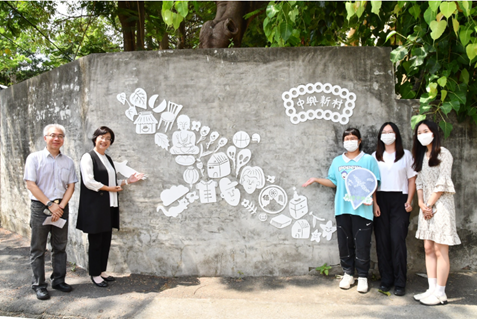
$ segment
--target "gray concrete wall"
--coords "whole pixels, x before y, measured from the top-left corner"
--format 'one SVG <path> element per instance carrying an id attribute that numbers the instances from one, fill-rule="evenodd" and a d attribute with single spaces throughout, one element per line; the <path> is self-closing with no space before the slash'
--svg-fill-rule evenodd
<path id="1" fill-rule="evenodd" d="M 395 100 L 393 71 L 387 48 L 321 48 L 193 50 L 121 53 L 92 55 L 2 91 L 0 95 L 1 118 L 1 226 L 28 236 L 29 202 L 22 178 L 25 159 L 28 154 L 44 147 L 41 131 L 44 125 L 55 122 L 65 125 L 68 131 L 63 151 L 78 164 L 82 154 L 92 148 L 91 135 L 98 126 L 107 125 L 116 132 L 116 140 L 108 152 L 112 158 L 148 175 L 146 180 L 127 187 L 120 195 L 121 215 L 121 231 L 114 233 L 109 265 L 111 271 L 177 276 L 186 275 L 218 276 L 257 275 L 294 275 L 307 273 L 310 267 L 339 263 L 335 231 L 330 238 L 311 234 L 325 233 L 320 225 L 330 222 L 335 226 L 333 207 L 334 190 L 315 185 L 304 190 L 301 186 L 308 178 L 325 176 L 332 159 L 343 152 L 341 134 L 346 127 L 352 126 L 361 129 L 366 153 L 374 150 L 377 131 L 383 122 L 391 120 L 400 125 L 407 149 L 411 146 L 410 118 L 414 101 Z M 195 186 L 202 180 L 219 182 L 222 178 L 209 178 L 207 165 L 213 154 L 200 157 L 205 173 L 192 187 L 183 178 L 188 167 L 176 163 L 192 159 L 190 173 L 194 175 L 200 154 L 179 155 L 171 153 L 174 133 L 179 130 L 176 120 L 167 132 L 164 124 L 151 126 L 147 134 L 142 134 L 147 125 L 133 124 L 138 118 L 145 119 L 146 111 L 159 122 L 164 111 L 160 104 L 163 100 L 184 106 L 178 115 L 187 115 L 197 128 L 207 126 L 221 135 L 208 149 L 214 152 L 221 137 L 227 137 L 227 143 L 216 152 L 226 152 L 236 132 L 244 131 L 250 136 L 257 135 L 246 148 L 250 151 L 251 159 L 245 166 L 260 167 L 265 175 L 265 184 L 249 195 L 240 183 L 234 187 L 240 195 L 239 203 L 222 199 L 220 188 L 216 189 L 216 203 L 203 203 L 190 194 L 200 195 Z M 477 266 L 470 248 L 475 239 L 476 210 L 466 201 L 476 192 L 469 174 L 462 171 L 472 169 L 470 145 L 475 138 L 475 129 L 465 126 L 446 145 L 456 158 L 455 180 L 457 188 L 458 225 L 463 245 L 452 249 L 453 267 Z M 78 186 L 71 202 L 69 259 L 84 267 L 87 263 L 86 236 L 75 229 L 79 190 Z M 411 268 L 424 269 L 421 242 L 413 239 L 417 219 L 414 212 L 409 239 Z M 290 202 L 294 197 L 294 190 L 307 199 L 308 213 L 297 220 L 291 216 Z M 165 191 L 177 186 L 190 188 L 190 193 L 169 205 L 165 204 L 179 195 L 167 197 Z M 276 193 L 287 195 L 288 200 L 263 207 L 263 199 Z M 236 176 L 233 162 L 229 160 L 232 173 L 224 177 L 239 182 L 243 167 Z M 280 229 L 272 225 L 271 220 L 281 215 L 285 222 Z M 128 109 L 137 111 L 132 121 L 124 114 Z M 200 144 L 206 153 L 211 133 Z M 304 229 L 305 239 L 294 238 L 300 229 Z M 252 214 L 246 206 L 247 202 L 258 208 Z M 198 141 L 200 132 L 191 130 Z M 238 162 L 240 149 L 234 158 Z"/>

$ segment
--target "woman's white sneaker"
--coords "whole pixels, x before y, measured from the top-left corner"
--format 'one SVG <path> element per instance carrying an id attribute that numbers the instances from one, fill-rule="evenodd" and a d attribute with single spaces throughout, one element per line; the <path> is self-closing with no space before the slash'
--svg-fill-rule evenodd
<path id="1" fill-rule="evenodd" d="M 340 282 L 339 287 L 342 289 L 348 289 L 353 285 L 355 281 L 354 277 L 350 275 L 345 273 Z"/>
<path id="2" fill-rule="evenodd" d="M 443 305 L 447 304 L 447 297 L 445 294 L 441 296 L 437 296 L 436 294 L 431 294 L 431 295 L 421 299 L 420 302 L 421 304 L 429 306 L 439 305 Z"/>
<path id="3" fill-rule="evenodd" d="M 368 285 L 367 278 L 363 277 L 359 277 L 358 280 L 357 291 L 361 293 L 365 293 L 368 292 Z"/>
<path id="4" fill-rule="evenodd" d="M 417 294 L 413 296 L 414 300 L 419 301 L 422 299 L 426 298 L 433 294 L 434 290 L 428 290 L 430 289 L 426 290 L 427 291 L 423 293 Z"/>

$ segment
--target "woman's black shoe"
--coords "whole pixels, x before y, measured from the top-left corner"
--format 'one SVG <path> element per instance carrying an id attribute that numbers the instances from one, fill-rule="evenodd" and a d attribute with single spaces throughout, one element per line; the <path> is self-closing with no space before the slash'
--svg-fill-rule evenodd
<path id="1" fill-rule="evenodd" d="M 99 287 L 103 288 L 108 287 L 108 283 L 104 281 L 100 282 L 101 283 L 96 283 L 93 278 L 93 276 L 91 276 L 91 279 L 94 284 Z"/>
<path id="2" fill-rule="evenodd" d="M 110 282 L 117 280 L 113 277 L 112 276 L 104 277 L 101 276 L 104 281 L 109 282 Z"/>

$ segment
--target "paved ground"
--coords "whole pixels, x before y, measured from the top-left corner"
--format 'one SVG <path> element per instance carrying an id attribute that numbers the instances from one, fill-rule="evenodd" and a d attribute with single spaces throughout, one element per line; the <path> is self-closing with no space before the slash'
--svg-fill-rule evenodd
<path id="1" fill-rule="evenodd" d="M 477 272 L 467 271 L 452 273 L 449 279 L 447 293 L 450 303 L 445 306 L 429 307 L 423 306 L 413 300 L 411 295 L 426 290 L 427 280 L 413 273 L 409 274 L 409 278 L 406 296 L 402 297 L 383 295 L 377 291 L 378 281 L 370 281 L 370 291 L 366 294 L 356 293 L 356 285 L 346 292 L 338 288 L 339 279 L 334 276 L 312 275 L 296 277 L 260 277 L 228 278 L 192 277 L 171 278 L 140 275 L 113 274 L 118 280 L 105 289 L 94 286 L 85 270 L 68 265 L 67 282 L 75 287 L 72 293 L 63 293 L 49 288 L 51 299 L 47 301 L 39 301 L 30 286 L 29 244 L 28 240 L 16 234 L 0 228 L 0 316 L 35 318 L 162 318 L 202 318 L 206 319 L 225 318 L 271 318 L 276 319 L 287 318 L 315 318 L 323 316 L 337 318 L 477 318 Z M 51 264 L 47 262 L 47 276 L 51 271 Z"/>

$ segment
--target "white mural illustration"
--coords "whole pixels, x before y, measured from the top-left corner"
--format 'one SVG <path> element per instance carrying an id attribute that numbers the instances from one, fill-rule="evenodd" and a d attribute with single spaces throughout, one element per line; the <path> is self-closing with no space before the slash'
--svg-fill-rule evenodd
<path id="1" fill-rule="evenodd" d="M 238 183 L 236 181 L 232 182 L 229 178 L 222 178 L 219 182 L 219 186 L 221 193 L 221 197 L 226 200 L 227 203 L 232 206 L 236 206 L 239 204 L 240 198 L 240 191 L 235 187 Z"/>
<path id="2" fill-rule="evenodd" d="M 199 121 L 192 121 L 192 123 L 191 130 L 198 131 L 199 131 L 199 130 L 201 126 L 201 122 Z"/>
<path id="3" fill-rule="evenodd" d="M 217 132 L 215 131 L 211 133 L 209 137 L 210 139 L 208 143 L 206 144 L 206 148 L 209 149 L 210 145 L 212 145 L 219 136 L 220 134 Z"/>
<path id="4" fill-rule="evenodd" d="M 233 141 L 234 145 L 238 148 L 244 148 L 248 146 L 250 142 L 250 138 L 249 134 L 243 131 L 238 131 L 240 132 L 235 133 L 233 137 Z"/>
<path id="5" fill-rule="evenodd" d="M 296 221 L 292 227 L 292 237 L 295 238 L 304 239 L 308 239 L 310 235 L 310 231 L 311 229 L 310 225 L 308 221 L 304 219 L 303 219 Z"/>
<path id="6" fill-rule="evenodd" d="M 273 176 L 267 175 L 267 182 L 274 183 L 275 183 L 275 176 Z"/>
<path id="7" fill-rule="evenodd" d="M 261 213 L 258 215 L 258 219 L 263 222 L 264 222 L 268 219 L 268 215 L 265 213 Z"/>
<path id="8" fill-rule="evenodd" d="M 183 175 L 184 181 L 189 184 L 192 190 L 193 184 L 197 182 L 199 178 L 199 172 L 193 166 L 189 166 L 184 172 Z"/>
<path id="9" fill-rule="evenodd" d="M 189 192 L 188 188 L 182 185 L 177 185 L 179 186 L 172 186 L 171 188 L 163 190 L 161 193 L 160 197 L 162 201 L 164 206 L 168 206 Z"/>
<path id="10" fill-rule="evenodd" d="M 231 170 L 230 169 L 230 162 L 226 154 L 224 153 L 220 152 L 212 155 L 209 160 L 207 164 L 207 173 L 209 177 L 214 178 L 219 178 L 224 177 L 230 174 Z"/>
<path id="11" fill-rule="evenodd" d="M 270 224 L 275 227 L 280 229 L 288 226 L 291 224 L 292 220 L 291 218 L 282 214 L 280 215 L 275 217 L 271 219 Z"/>
<path id="12" fill-rule="evenodd" d="M 317 221 L 325 221 L 325 219 L 324 218 L 320 218 L 314 215 L 313 212 L 310 212 L 309 215 L 311 215 L 313 219 L 313 228 L 317 227 L 316 226 Z"/>
<path id="13" fill-rule="evenodd" d="M 162 212 L 167 216 L 170 217 L 176 217 L 181 213 L 188 208 L 189 203 L 187 199 L 186 200 L 185 198 L 178 201 L 178 205 L 176 206 L 171 207 L 169 210 L 166 210 L 164 206 L 160 205 L 157 208 L 157 212 L 161 211 Z"/>
<path id="14" fill-rule="evenodd" d="M 259 198 L 259 204 L 262 209 L 266 212 L 272 214 L 276 214 L 282 211 L 286 206 L 288 201 L 286 192 L 280 186 L 274 185 L 269 185 L 264 188 L 260 193 Z"/>
<path id="15" fill-rule="evenodd" d="M 323 237 L 327 237 L 325 238 L 329 241 L 330 239 L 331 241 L 332 235 L 337 229 L 337 227 L 333 225 L 331 220 L 330 220 L 325 224 L 320 224 L 320 226 L 323 231 Z"/>
<path id="16" fill-rule="evenodd" d="M 196 137 L 194 132 L 189 131 L 190 125 L 190 118 L 186 115 L 180 115 L 177 119 L 177 124 L 179 131 L 174 132 L 172 136 L 172 142 L 173 146 L 169 149 L 171 154 L 199 154 L 199 148 L 195 145 Z"/>
<path id="17" fill-rule="evenodd" d="M 315 230 L 311 235 L 311 241 L 316 241 L 314 242 L 319 243 L 321 238 L 322 233 L 318 232 L 318 230 Z"/>
<path id="18" fill-rule="evenodd" d="M 136 133 L 139 134 L 154 134 L 156 131 L 156 124 L 158 123 L 154 116 L 153 116 L 152 112 L 146 111 L 148 112 L 140 112 L 134 123 L 136 126 Z"/>
<path id="19" fill-rule="evenodd" d="M 290 118 L 291 123 L 296 124 L 309 120 L 320 119 L 328 120 L 345 125 L 349 122 L 349 118 L 352 116 L 355 106 L 356 94 L 348 90 L 337 85 L 333 85 L 329 83 L 323 83 L 318 82 L 299 86 L 288 91 L 283 92 L 282 97 L 286 111 L 285 112 Z M 300 108 L 298 113 L 296 107 Z"/>
<path id="20" fill-rule="evenodd" d="M 257 167 L 246 166 L 242 171 L 240 179 L 240 183 L 248 194 L 252 194 L 257 188 L 260 189 L 264 187 L 265 183 L 265 179 L 263 171 L 260 167 L 256 166 Z"/>
<path id="21" fill-rule="evenodd" d="M 172 126 L 178 114 L 184 106 L 169 101 L 167 106 L 167 110 L 162 113 L 161 114 L 160 120 L 157 129 L 160 129 L 161 126 L 164 122 L 164 129 L 166 133 Z"/>
<path id="22" fill-rule="evenodd" d="M 217 201 L 216 196 L 216 192 L 217 182 L 213 180 L 209 180 L 211 181 L 200 181 L 195 187 L 199 190 L 199 194 L 200 202 L 203 203 L 213 203 Z"/>
<path id="23" fill-rule="evenodd" d="M 196 160 L 195 159 L 192 155 L 178 155 L 180 156 L 176 156 L 175 160 L 177 164 L 184 166 L 189 166 L 194 164 Z"/>
<path id="24" fill-rule="evenodd" d="M 132 175 L 138 173 L 140 173 L 139 172 L 132 168 L 128 166 L 127 165 L 127 160 L 122 161 L 124 162 L 119 162 L 113 161 L 116 171 L 118 172 L 125 177 L 128 178 Z M 147 177 L 145 174 L 142 179 L 145 180 Z"/>
<path id="25" fill-rule="evenodd" d="M 261 139 L 259 134 L 258 133 L 254 133 L 253 135 L 252 133 L 252 142 L 256 143 L 260 143 Z"/>
<path id="26" fill-rule="evenodd" d="M 236 151 L 236 147 L 232 145 L 233 146 L 229 146 L 227 150 L 227 156 L 228 156 L 230 160 L 232 160 L 233 165 L 233 169 L 235 172 L 235 159 Z"/>
<path id="27" fill-rule="evenodd" d="M 289 211 L 291 216 L 295 219 L 299 219 L 308 213 L 308 206 L 307 199 L 304 195 L 299 196 L 297 193 L 295 186 L 293 189 L 294 191 L 294 195 L 293 199 L 290 200 L 289 205 Z"/>
<path id="28" fill-rule="evenodd" d="M 237 156 L 236 175 L 238 177 L 240 169 L 250 161 L 251 157 L 251 151 L 248 149 L 244 149 L 240 151 Z"/>
<path id="29" fill-rule="evenodd" d="M 254 202 L 249 201 L 248 199 L 244 199 L 241 204 L 243 206 L 253 215 L 254 214 L 257 212 L 257 207 L 256 207 Z"/>
<path id="30" fill-rule="evenodd" d="M 193 203 L 195 201 L 199 199 L 199 197 L 196 192 L 197 191 L 192 191 L 194 192 L 189 192 L 186 196 L 187 200 L 188 198 L 189 203 Z"/>
<path id="31" fill-rule="evenodd" d="M 197 144 L 202 141 L 206 139 L 206 137 L 209 133 L 210 132 L 210 128 L 207 126 L 202 126 L 200 129 L 200 134 L 201 136 L 197 142 Z"/>

